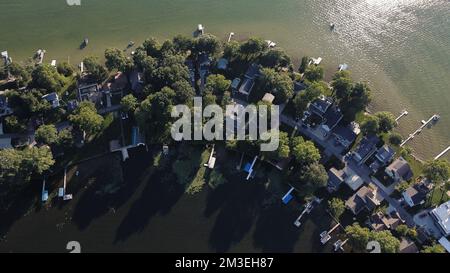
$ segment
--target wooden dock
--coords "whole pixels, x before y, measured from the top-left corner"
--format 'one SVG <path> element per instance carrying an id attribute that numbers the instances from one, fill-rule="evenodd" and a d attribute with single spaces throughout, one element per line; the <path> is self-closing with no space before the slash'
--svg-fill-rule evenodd
<path id="1" fill-rule="evenodd" d="M 450 151 L 450 146 L 448 147 L 442 152 L 434 158 L 434 160 L 438 160 L 439 159 L 443 156 L 449 151 Z"/>
<path id="2" fill-rule="evenodd" d="M 413 133 L 409 135 L 409 136 L 406 140 L 401 143 L 400 147 L 402 147 L 407 144 L 410 140 L 414 139 L 414 137 L 421 133 L 423 130 L 425 128 L 431 123 L 434 121 L 435 121 L 439 120 L 440 116 L 436 114 L 429 119 L 429 120 L 422 122 L 422 126 Z"/>
<path id="3" fill-rule="evenodd" d="M 405 116 L 406 116 L 410 113 L 406 110 L 405 110 L 400 114 L 401 115 L 397 117 L 395 121 L 397 122 L 395 123 L 398 123 L 402 117 L 403 118 Z"/>

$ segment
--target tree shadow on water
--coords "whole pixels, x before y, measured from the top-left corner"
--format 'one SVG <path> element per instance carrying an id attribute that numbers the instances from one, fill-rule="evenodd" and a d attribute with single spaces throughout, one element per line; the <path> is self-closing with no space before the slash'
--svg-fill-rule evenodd
<path id="1" fill-rule="evenodd" d="M 117 209 L 129 200 L 133 195 L 141 183 L 143 178 L 149 170 L 150 162 L 152 162 L 152 158 L 151 154 L 143 151 L 133 151 L 128 160 L 121 165 L 116 157 L 102 159 L 103 161 L 97 169 L 91 174 L 83 178 L 85 190 L 78 189 L 74 191 L 82 195 L 75 206 L 72 218 L 73 222 L 77 225 L 80 230 L 86 229 L 93 220 L 107 213 L 113 209 Z M 113 185 L 112 181 L 121 181 L 117 185 Z M 107 188 L 109 187 L 119 187 L 115 189 Z"/>
<path id="2" fill-rule="evenodd" d="M 256 223 L 255 231 L 253 236 L 255 248 L 261 248 L 263 252 L 274 253 L 286 253 L 293 252 L 294 248 L 299 236 L 300 230 L 292 223 L 297 216 L 295 211 L 283 205 L 277 198 L 273 203 L 264 208 L 261 212 Z"/>
<path id="3" fill-rule="evenodd" d="M 219 187 L 214 191 L 208 199 L 205 215 L 210 215 L 215 211 L 219 211 L 210 235 L 210 245 L 216 251 L 221 253 L 229 251 L 230 247 L 234 244 L 240 242 L 249 231 L 254 223 L 265 194 L 265 189 L 263 185 L 254 181 L 249 182 L 238 179 L 238 182 L 230 182 Z"/>
<path id="4" fill-rule="evenodd" d="M 153 174 L 149 179 L 139 199 L 134 202 L 127 214 L 122 221 L 116 232 L 115 243 L 122 241 L 124 241 L 133 234 L 140 232 L 149 224 L 151 218 L 159 213 L 160 214 L 167 214 L 178 201 L 184 193 L 185 189 L 184 186 L 177 183 L 176 175 L 164 169 L 160 169 Z"/>

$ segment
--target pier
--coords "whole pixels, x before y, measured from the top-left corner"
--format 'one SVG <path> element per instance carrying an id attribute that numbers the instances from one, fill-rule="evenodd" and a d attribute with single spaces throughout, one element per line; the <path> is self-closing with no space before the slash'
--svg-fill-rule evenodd
<path id="1" fill-rule="evenodd" d="M 396 123 L 398 123 L 402 117 L 403 118 L 405 116 L 406 116 L 410 113 L 406 110 L 405 110 L 399 115 L 401 116 L 399 116 L 395 119 Z"/>
<path id="2" fill-rule="evenodd" d="M 434 160 L 438 160 L 439 159 L 443 156 L 449 151 L 450 151 L 450 146 L 448 147 L 442 152 L 434 158 Z"/>
<path id="3" fill-rule="evenodd" d="M 414 137 L 421 133 L 425 127 L 426 127 L 431 123 L 434 121 L 438 121 L 440 117 L 439 115 L 435 114 L 430 119 L 426 121 L 422 121 L 422 126 L 413 133 L 409 135 L 409 136 L 406 140 L 401 143 L 400 147 L 402 147 L 407 144 L 410 140 L 414 139 Z"/>

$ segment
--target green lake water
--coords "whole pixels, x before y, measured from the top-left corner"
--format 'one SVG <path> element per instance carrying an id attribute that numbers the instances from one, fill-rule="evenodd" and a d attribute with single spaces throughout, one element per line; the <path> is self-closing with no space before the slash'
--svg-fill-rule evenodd
<path id="1" fill-rule="evenodd" d="M 363 79 L 369 81 L 374 91 L 373 110 L 389 110 L 396 114 L 406 108 L 411 114 L 402 120 L 398 129 L 405 137 L 419 126 L 420 121 L 436 113 L 441 114 L 441 121 L 433 128 L 424 132 L 410 143 L 419 157 L 426 159 L 433 157 L 450 144 L 450 1 L 443 0 L 204 0 L 81 0 L 81 6 L 68 6 L 65 0 L 0 0 L 0 24 L 3 30 L 0 39 L 0 50 L 7 50 L 14 60 L 23 60 L 31 56 L 39 48 L 47 49 L 46 62 L 56 59 L 60 61 L 69 59 L 71 63 L 76 63 L 85 55 L 102 55 L 103 50 L 108 47 L 124 48 L 131 39 L 138 43 L 150 36 L 169 38 L 177 34 L 190 35 L 200 22 L 208 31 L 226 40 L 229 32 L 235 32 L 238 39 L 250 36 L 258 36 L 275 41 L 297 59 L 304 55 L 323 57 L 328 76 L 332 75 L 339 63 L 348 63 L 355 79 Z M 78 48 L 84 37 L 89 37 L 89 46 L 81 52 Z M 331 33 L 328 26 L 332 22 L 336 24 L 336 31 Z"/>

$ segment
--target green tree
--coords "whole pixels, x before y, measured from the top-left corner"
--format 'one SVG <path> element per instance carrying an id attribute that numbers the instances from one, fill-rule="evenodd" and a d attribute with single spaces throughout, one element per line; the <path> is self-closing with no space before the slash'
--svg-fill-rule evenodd
<path id="1" fill-rule="evenodd" d="M 195 91 L 194 89 L 188 81 L 184 80 L 182 80 L 175 82 L 172 86 L 172 88 L 175 92 L 174 104 L 184 104 L 191 105 L 193 101 L 193 99 L 195 95 Z"/>
<path id="2" fill-rule="evenodd" d="M 425 253 L 429 254 L 433 253 L 434 254 L 438 253 L 443 254 L 441 253 L 446 253 L 444 247 L 439 244 L 434 244 L 430 246 L 425 246 L 421 253 Z"/>
<path id="3" fill-rule="evenodd" d="M 319 162 L 320 158 L 321 158 L 319 150 L 315 147 L 314 143 L 310 141 L 306 141 L 301 137 L 295 137 L 291 142 L 291 148 L 292 154 L 299 165 L 307 166 L 311 164 Z"/>
<path id="4" fill-rule="evenodd" d="M 280 67 L 287 67 L 291 65 L 291 60 L 289 56 L 281 49 L 273 49 L 269 50 L 264 53 L 263 54 L 260 59 L 260 64 L 265 67 L 273 68 Z"/>
<path id="5" fill-rule="evenodd" d="M 268 151 L 262 152 L 263 156 L 269 158 L 267 159 L 279 160 L 288 158 L 290 154 L 290 140 L 288 135 L 286 132 L 275 130 L 270 130 L 264 134 L 264 139 L 269 139 L 270 136 L 272 139 L 276 137 L 276 134 L 278 134 L 279 142 L 278 148 L 274 151 Z"/>
<path id="6" fill-rule="evenodd" d="M 402 136 L 399 133 L 393 132 L 391 134 L 390 132 L 389 139 L 389 143 L 395 146 L 399 146 L 403 141 L 403 140 Z"/>
<path id="7" fill-rule="evenodd" d="M 73 114 L 69 116 L 69 120 L 74 124 L 84 131 L 89 135 L 92 135 L 101 131 L 103 122 L 104 120 L 102 116 L 97 113 L 95 106 L 92 102 L 85 101 L 80 103 L 79 107 L 73 112 Z"/>
<path id="8" fill-rule="evenodd" d="M 123 72 L 129 72 L 132 70 L 132 66 L 133 64 L 130 58 L 127 57 L 123 51 L 116 48 L 107 48 L 104 53 L 106 61 L 105 63 L 107 68 L 111 71 L 115 69 L 116 69 Z"/>
<path id="9" fill-rule="evenodd" d="M 361 227 L 358 223 L 354 223 L 354 224 L 345 228 L 346 235 L 349 237 L 349 242 L 353 249 L 357 252 L 361 252 L 365 251 L 368 243 L 371 237 L 370 232 L 371 231 L 367 228 Z"/>
<path id="10" fill-rule="evenodd" d="M 72 133 L 70 129 L 62 129 L 58 134 L 57 144 L 63 147 L 69 148 L 73 146 L 74 142 Z"/>
<path id="11" fill-rule="evenodd" d="M 379 130 L 379 119 L 375 116 L 367 116 L 365 120 L 362 122 L 361 126 L 361 130 L 364 135 L 368 135 L 377 134 Z"/>
<path id="12" fill-rule="evenodd" d="M 350 73 L 347 71 L 340 71 L 335 74 L 331 83 L 331 85 L 333 88 L 335 98 L 339 101 L 347 101 L 351 93 L 353 85 L 352 81 L 350 77 Z"/>
<path id="13" fill-rule="evenodd" d="M 294 91 L 293 90 L 293 82 L 287 73 L 277 72 L 273 69 L 269 68 L 264 68 L 261 70 L 260 85 L 260 89 L 271 92 L 275 95 L 275 102 L 278 104 L 284 103 L 293 96 Z"/>
<path id="14" fill-rule="evenodd" d="M 166 143 L 170 138 L 170 131 L 172 123 L 171 112 L 173 106 L 173 102 L 176 95 L 172 89 L 165 87 L 160 91 L 150 95 L 143 101 L 141 103 L 134 113 L 138 124 L 142 131 L 146 133 L 147 139 L 149 141 L 153 144 L 159 144 Z"/>
<path id="15" fill-rule="evenodd" d="M 129 94 L 121 98 L 121 105 L 124 111 L 127 112 L 134 112 L 139 104 L 137 99 L 133 94 Z"/>
<path id="16" fill-rule="evenodd" d="M 400 225 L 396 228 L 396 232 L 402 236 L 405 237 L 409 237 L 413 239 L 415 239 L 417 236 L 417 230 L 414 228 L 410 228 L 406 225 Z"/>
<path id="17" fill-rule="evenodd" d="M 305 91 L 300 93 L 293 99 L 293 103 L 295 111 L 297 117 L 301 118 L 306 110 L 309 104 L 318 98 L 322 95 L 325 94 L 326 90 L 321 84 L 317 83 L 314 83 L 307 87 Z"/>
<path id="18" fill-rule="evenodd" d="M 300 73 L 304 73 L 306 70 L 308 66 L 309 62 L 309 57 L 307 56 L 303 56 L 305 57 L 302 57 L 300 66 L 299 67 L 299 71 Z"/>
<path id="19" fill-rule="evenodd" d="M 395 237 L 392 235 L 390 231 L 384 231 L 376 232 L 372 231 L 370 235 L 370 240 L 372 241 L 376 241 L 380 244 L 382 253 L 397 253 L 399 249 L 400 245 L 400 241 Z"/>
<path id="20" fill-rule="evenodd" d="M 50 92 L 60 92 L 65 84 L 65 78 L 57 72 L 56 68 L 48 64 L 43 64 L 36 66 L 32 73 L 32 83 L 34 87 L 44 89 Z"/>
<path id="21" fill-rule="evenodd" d="M 240 48 L 240 44 L 236 41 L 230 41 L 230 42 L 226 44 L 224 48 L 224 52 L 223 57 L 229 60 L 233 60 L 239 58 Z"/>
<path id="22" fill-rule="evenodd" d="M 240 45 L 239 52 L 240 58 L 247 61 L 251 61 L 255 60 L 261 56 L 268 48 L 267 42 L 266 42 L 262 39 L 253 37 L 249 39 Z"/>
<path id="23" fill-rule="evenodd" d="M 379 112 L 374 115 L 378 118 L 379 124 L 379 131 L 382 132 L 386 133 L 391 131 L 396 125 L 396 122 L 395 117 L 392 113 L 388 112 Z"/>
<path id="24" fill-rule="evenodd" d="M 219 39 L 215 36 L 210 34 L 206 34 L 198 37 L 195 41 L 195 52 L 200 53 L 205 53 L 213 56 L 220 52 L 221 48 L 221 43 Z"/>
<path id="25" fill-rule="evenodd" d="M 41 175 L 45 171 L 49 170 L 51 166 L 55 163 L 52 153 L 49 147 L 45 146 L 40 147 L 25 148 L 22 152 L 22 156 L 21 169 L 24 173 L 28 174 L 28 177 L 34 174 Z"/>
<path id="26" fill-rule="evenodd" d="M 183 52 L 192 51 L 194 48 L 195 43 L 193 39 L 192 38 L 180 35 L 178 35 L 173 38 L 173 45 L 177 52 Z"/>
<path id="27" fill-rule="evenodd" d="M 16 79 L 16 83 L 18 87 L 23 87 L 28 85 L 28 84 L 31 80 L 31 75 L 27 68 L 26 68 L 15 62 L 11 62 L 6 68 L 6 69 L 10 74 L 10 75 Z"/>
<path id="28" fill-rule="evenodd" d="M 443 198 L 446 191 L 445 190 L 446 185 L 448 185 L 448 181 L 450 178 L 450 163 L 446 160 L 441 159 L 439 160 L 435 160 L 426 162 L 424 166 L 423 173 L 428 180 L 434 183 L 433 191 L 430 195 L 430 199 L 434 196 L 435 188 L 441 189 L 442 193 L 440 201 L 441 202 Z"/>
<path id="29" fill-rule="evenodd" d="M 57 64 L 57 71 L 58 73 L 67 77 L 72 76 L 75 72 L 75 71 L 74 67 L 67 62 L 61 62 Z"/>
<path id="30" fill-rule="evenodd" d="M 345 205 L 343 201 L 341 199 L 337 198 L 332 198 L 328 203 L 328 208 L 333 217 L 339 220 L 342 215 L 345 211 Z"/>
<path id="31" fill-rule="evenodd" d="M 226 79 L 223 75 L 217 74 L 213 74 L 209 76 L 208 76 L 205 87 L 205 92 L 210 92 L 217 96 L 221 96 L 227 91 L 229 91 L 231 83 L 231 81 Z"/>
<path id="32" fill-rule="evenodd" d="M 21 164 L 22 160 L 22 154 L 20 150 L 10 149 L 0 149 L 0 184 L 14 177 L 20 173 Z"/>
<path id="33" fill-rule="evenodd" d="M 24 123 L 19 121 L 19 120 L 16 115 L 12 115 L 4 118 L 4 120 L 5 130 L 6 130 L 11 133 L 24 133 L 26 130 L 27 129 L 25 124 Z"/>
<path id="34" fill-rule="evenodd" d="M 91 56 L 92 57 L 87 57 L 83 60 L 83 64 L 85 69 L 92 77 L 96 82 L 102 82 L 107 79 L 108 75 L 108 73 L 104 66 L 102 66 L 99 62 L 97 57 Z"/>
<path id="35" fill-rule="evenodd" d="M 38 143 L 46 144 L 48 145 L 56 143 L 58 139 L 58 133 L 56 128 L 54 125 L 50 124 L 51 125 L 42 125 L 36 130 L 35 134 L 35 138 Z"/>
<path id="36" fill-rule="evenodd" d="M 310 66 L 305 70 L 304 75 L 305 79 L 310 82 L 317 82 L 323 80 L 324 74 L 324 69 L 322 68 L 324 67 L 312 65 L 314 66 Z"/>
<path id="37" fill-rule="evenodd" d="M 301 182 L 304 186 L 303 188 L 307 193 L 312 194 L 318 189 L 323 188 L 327 186 L 328 179 L 328 175 L 323 165 L 316 162 L 314 162 L 308 165 L 303 166 L 300 172 L 299 182 Z"/>
<path id="38" fill-rule="evenodd" d="M 147 55 L 153 57 L 158 58 L 160 55 L 160 50 L 161 46 L 159 42 L 156 38 L 152 37 L 150 37 L 144 41 L 142 47 L 145 51 Z"/>

